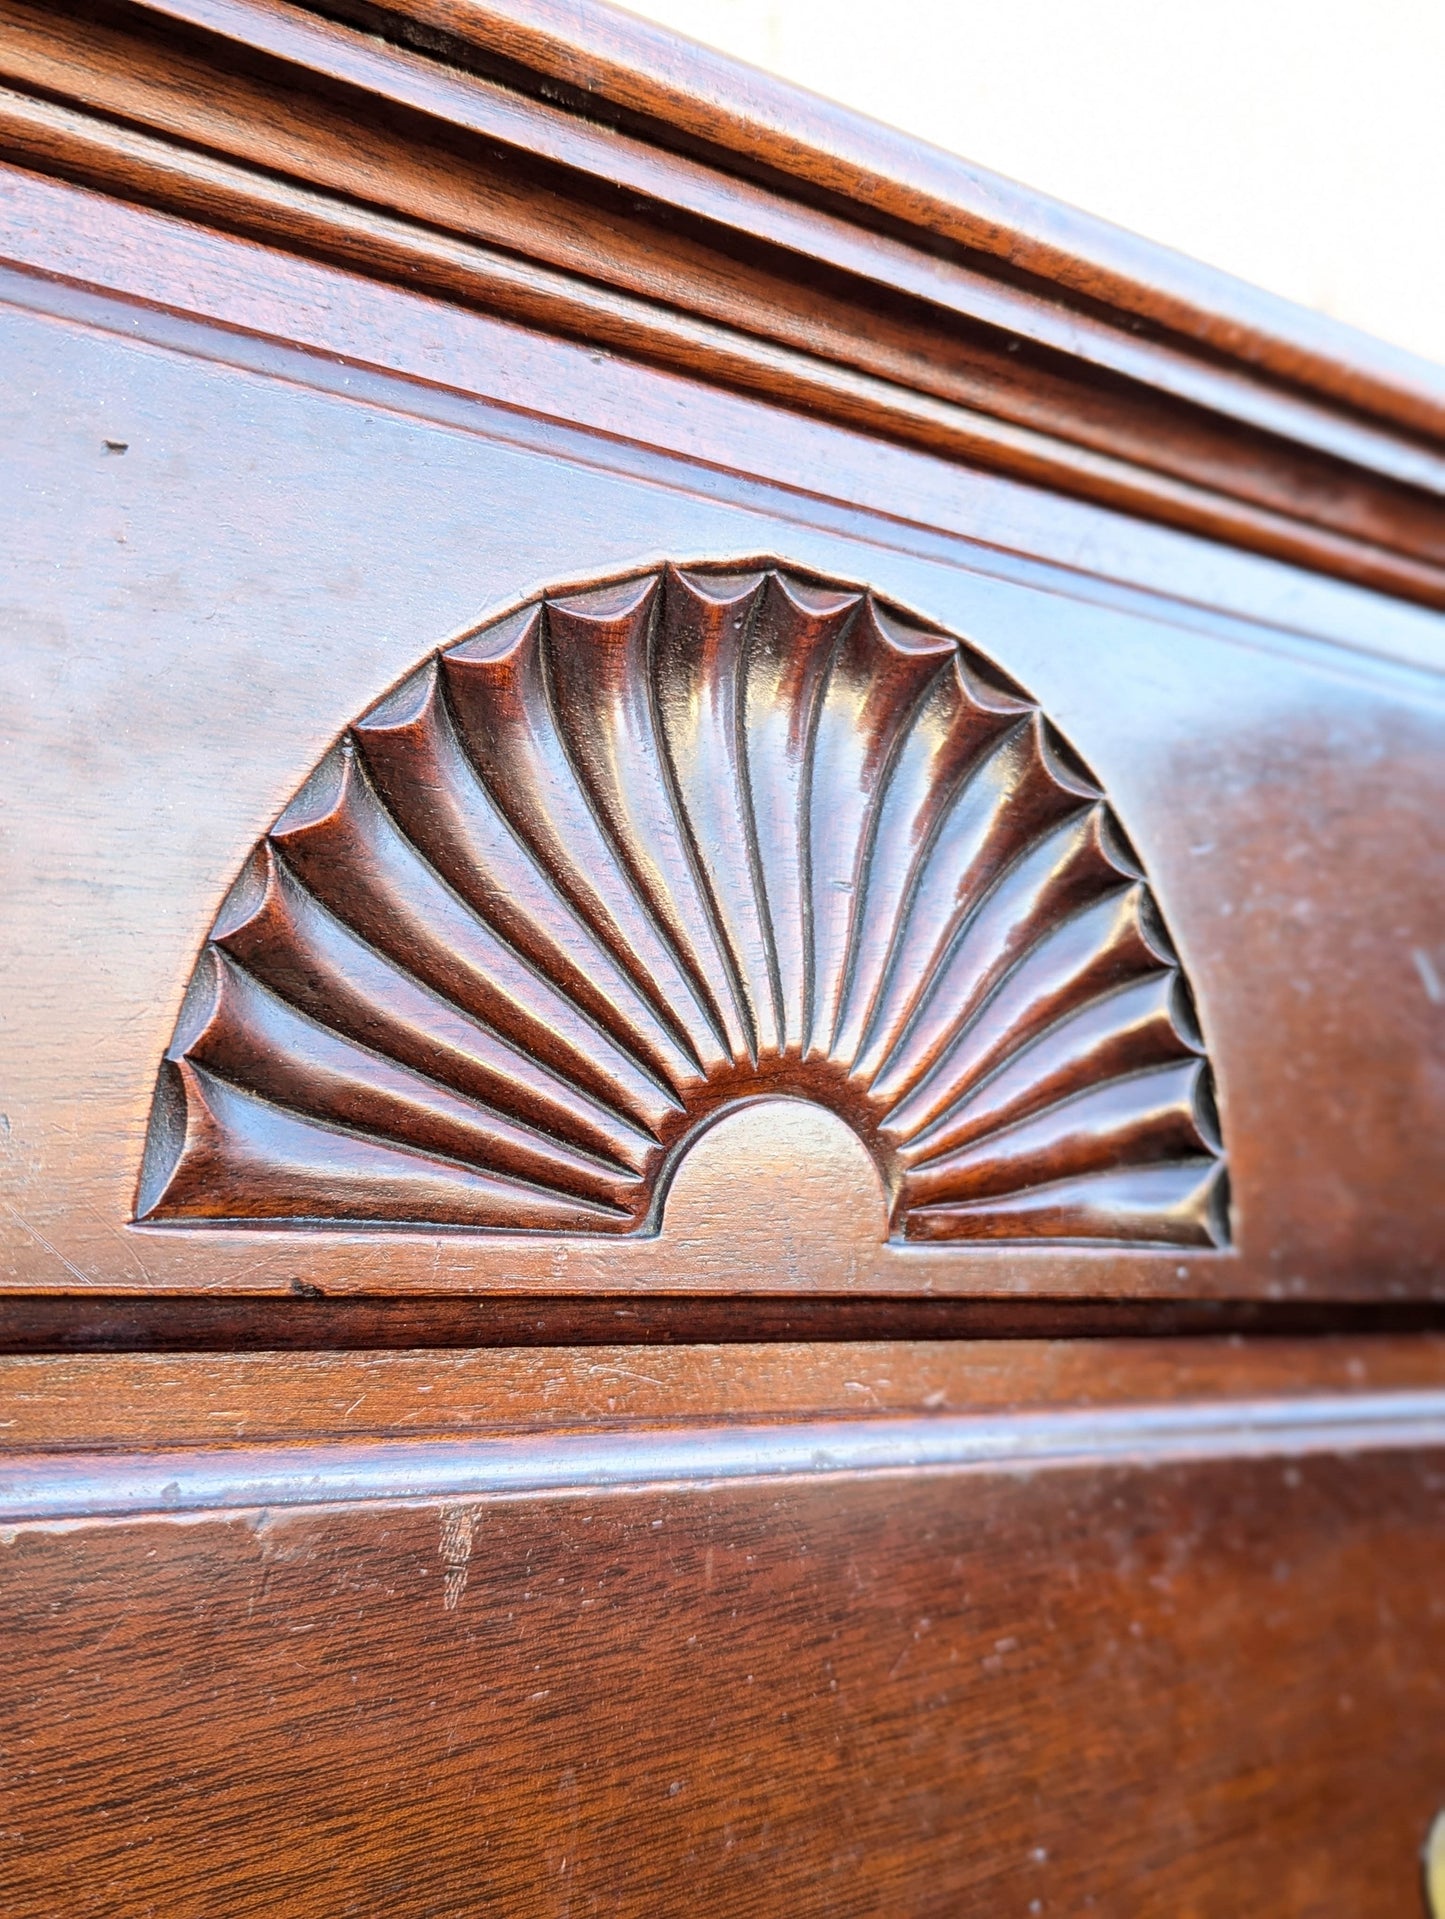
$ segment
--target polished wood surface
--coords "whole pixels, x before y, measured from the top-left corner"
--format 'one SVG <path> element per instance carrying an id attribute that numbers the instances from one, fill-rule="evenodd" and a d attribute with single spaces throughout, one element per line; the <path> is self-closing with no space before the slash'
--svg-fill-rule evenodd
<path id="1" fill-rule="evenodd" d="M 1096 784 L 1022 692 L 956 642 L 854 588 L 764 569 L 668 569 L 533 603 L 446 650 L 361 719 L 306 781 L 233 885 L 193 977 L 157 1088 L 135 1214 L 140 1221 L 293 1219 L 600 1233 L 656 1228 L 675 1166 L 701 1131 L 735 1115 L 765 1127 L 770 1157 L 793 1116 L 745 1109 L 789 1097 L 829 1108 L 859 1136 L 881 1177 L 893 1239 L 1107 1240 L 1206 1246 L 1228 1240 L 1227 1201 L 1204 1047 L 1154 899 Z"/>
<path id="2" fill-rule="evenodd" d="M 6 355 L 0 730 L 0 1907 L 22 1919 L 776 1913 L 1399 1919 L 1441 1898 L 1445 1244 L 1445 381 L 1424 366 L 604 9 L 547 0 L 0 0 L 0 351 Z"/>
<path id="3" fill-rule="evenodd" d="M 325 10 L 422 49 L 445 49 L 457 60 L 605 120 L 635 127 L 663 146 L 725 158 L 737 172 L 784 180 L 798 199 L 822 205 L 843 196 L 878 219 L 1008 264 L 1017 273 L 1176 332 L 1283 378 L 1430 434 L 1445 428 L 1445 377 L 1439 367 L 971 163 L 668 31 L 625 10 L 553 0 L 329 0 Z"/>
<path id="4" fill-rule="evenodd" d="M 1411 1911 L 1444 1756 L 1435 1568 L 1445 1403 L 1441 1341 L 1390 1340 L 1051 1342 L 513 1353 L 35 1359 L 0 1363 L 8 1432 L 0 1479 L 4 1632 L 26 1655 L 5 1665 L 6 1829 L 0 1887 L 16 1915 L 190 1913 L 672 1912 L 971 1913 L 1040 1909 L 1223 1916 L 1267 1877 L 1281 1913 Z"/>
<path id="5" fill-rule="evenodd" d="M 591 463 L 600 457 L 643 478 L 656 478 L 661 454 L 663 476 L 721 490 L 734 473 L 778 484 L 769 511 L 788 522 L 815 517 L 832 502 L 862 508 L 908 551 L 926 547 L 923 528 L 975 539 L 986 525 L 975 563 L 990 571 L 1032 577 L 1029 560 L 1049 560 L 1073 574 L 1077 590 L 1117 603 L 1120 583 L 1139 585 L 1179 602 L 1176 618 L 1195 605 L 1335 640 L 1353 649 L 1436 668 L 1441 658 L 1438 620 L 1402 599 L 1342 594 L 1323 578 L 1233 553 L 1165 527 L 813 419 L 774 403 L 751 401 L 705 380 L 537 330 L 336 267 L 18 168 L 6 174 L 0 214 L 9 301 L 118 334 L 379 405 L 469 432 L 478 426 L 475 398 L 497 402 L 485 428 L 493 437 Z M 402 375 L 405 386 L 374 378 L 378 370 Z"/>
<path id="6" fill-rule="evenodd" d="M 376 375 L 356 399 L 314 384 L 319 357 L 243 369 L 210 333 L 173 325 L 166 345 L 117 339 L 133 308 L 41 317 L 44 282 L 5 321 L 17 369 L 10 572 L 23 613 L 7 649 L 10 1007 L 5 1287 L 16 1292 L 430 1293 L 749 1292 L 1379 1300 L 1438 1297 L 1441 1218 L 1436 1060 L 1445 933 L 1441 705 L 1420 667 L 1359 649 L 1390 643 L 1389 607 L 1331 587 L 1333 617 L 1358 648 L 1132 591 L 1089 590 L 1076 571 L 994 569 L 984 544 L 938 533 L 908 549 L 895 532 L 912 499 L 892 493 L 893 519 L 804 508 L 676 461 L 639 470 L 604 437 L 518 444 L 513 426 L 474 402 L 465 432 L 428 416 L 415 383 Z M 1169 932 L 1207 1052 L 1231 1178 L 1228 1245 L 891 1243 L 875 1174 L 847 1136 L 809 1113 L 713 1133 L 683 1158 L 656 1238 L 574 1235 L 564 1258 L 546 1234 L 377 1233 L 132 1224 L 154 1087 L 201 950 L 238 872 L 345 729 L 447 645 L 585 565 L 617 575 L 656 552 L 749 561 L 783 542 L 800 577 L 855 581 L 967 645 L 1034 700 L 1101 788 Z M 1247 600 L 1258 562 L 1216 554 L 1209 565 Z M 776 1257 L 784 1217 L 807 1262 Z M 89 540 L 85 570 L 73 563 L 77 525 Z M 930 510 L 932 473 L 922 473 L 916 510 Z"/>
<path id="7" fill-rule="evenodd" d="M 1091 1910 L 1121 1918 L 1237 1913 L 1242 1889 L 1266 1886 L 1274 1912 L 1397 1917 L 1418 1908 L 1420 1852 L 1445 1770 L 1438 1566 L 1440 1455 L 1403 1427 L 1403 1452 L 1290 1452 L 1264 1459 L 1090 1462 L 1019 1474 L 981 1466 L 737 1479 L 740 1441 L 702 1436 L 689 1485 L 674 1441 L 632 1444 L 633 1469 L 662 1475 L 648 1489 L 569 1489 L 564 1456 L 551 1493 L 487 1494 L 453 1472 L 447 1496 L 386 1503 L 276 1504 L 186 1515 L 23 1524 L 7 1535 L 6 1632 L 26 1653 L 4 1667 L 7 1841 L 0 1884 L 16 1915 L 82 1914 L 427 1913 L 992 1913 Z M 824 1426 L 799 1435 L 803 1448 L 849 1443 Z M 407 1461 L 392 1452 L 381 1470 L 406 1482 Z M 579 1466 L 599 1471 L 598 1435 Z"/>
<path id="8" fill-rule="evenodd" d="M 901 1338 L 755 1344 L 607 1345 L 500 1350 L 159 1353 L 0 1357 L 0 1396 L 5 1408 L 0 1453 L 111 1451 L 495 1433 L 714 1422 L 990 1414 L 1178 1405 L 1231 1408 L 1243 1402 L 1289 1412 L 1288 1401 L 1326 1400 L 1345 1418 L 1351 1401 L 1445 1391 L 1445 1335 L 1224 1338 L 1201 1333 L 1187 1337 L 1023 1337 L 923 1341 Z"/>
<path id="9" fill-rule="evenodd" d="M 1247 1336 L 1273 1341 L 1305 1337 L 1427 1335 L 1445 1330 L 1445 1314 L 1437 1300 L 1253 1300 L 1028 1296 L 923 1297 L 905 1294 L 753 1293 L 581 1293 L 520 1294 L 437 1292 L 424 1295 L 338 1294 L 296 1280 L 286 1294 L 79 1291 L 10 1293 L 0 1297 L 0 1354 L 18 1357 L 47 1354 L 457 1351 L 615 1345 L 619 1339 L 647 1346 L 797 1344 L 883 1340 L 931 1341 L 1180 1337 L 1188 1340 Z"/>

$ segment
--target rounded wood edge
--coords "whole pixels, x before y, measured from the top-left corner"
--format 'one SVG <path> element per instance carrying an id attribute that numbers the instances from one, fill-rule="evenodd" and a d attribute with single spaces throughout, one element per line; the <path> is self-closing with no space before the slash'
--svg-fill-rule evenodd
<path id="1" fill-rule="evenodd" d="M 483 61 L 505 63 L 513 77 L 568 87 L 578 102 L 641 118 L 677 142 L 701 147 L 745 173 L 782 175 L 794 189 L 854 207 L 860 217 L 883 218 L 996 258 L 1004 266 L 1191 337 L 1213 350 L 1424 434 L 1445 433 L 1445 369 L 1140 236 L 597 0 L 585 8 L 541 0 L 305 0 L 309 12 L 382 25 L 434 48 L 439 33 Z"/>

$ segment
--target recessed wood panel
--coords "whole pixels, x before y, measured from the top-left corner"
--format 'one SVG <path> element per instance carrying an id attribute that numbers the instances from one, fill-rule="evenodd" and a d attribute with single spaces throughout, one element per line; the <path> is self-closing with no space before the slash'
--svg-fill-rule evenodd
<path id="1" fill-rule="evenodd" d="M 1253 631 L 1163 602 L 1099 605 L 1057 573 L 1047 593 L 990 575 L 977 547 L 936 532 L 929 553 L 902 550 L 882 524 L 855 513 L 844 529 L 777 515 L 776 493 L 649 478 L 535 450 L 494 437 L 481 409 L 465 433 L 408 414 L 405 382 L 388 388 L 396 410 L 215 362 L 199 335 L 193 356 L 15 312 L 7 321 L 16 370 L 8 691 L 8 980 L 6 1284 L 20 1289 L 611 1292 L 781 1292 L 1288 1298 L 1428 1296 L 1438 1286 L 1438 997 L 1445 952 L 1439 798 L 1445 712 L 1427 678 L 1261 625 Z M 1161 911 L 1208 1051 L 1232 1181 L 1229 1246 L 890 1244 L 848 1151 L 785 1127 L 693 1172 L 692 1197 L 650 1242 L 516 1234 L 501 1251 L 466 1230 L 327 1231 L 132 1224 L 152 1091 L 198 957 L 236 872 L 343 730 L 438 647 L 546 583 L 697 555 L 734 564 L 765 551 L 811 577 L 860 581 L 965 643 L 1036 700 L 1106 792 Z M 783 1255 L 787 1211 L 805 1266 Z"/>

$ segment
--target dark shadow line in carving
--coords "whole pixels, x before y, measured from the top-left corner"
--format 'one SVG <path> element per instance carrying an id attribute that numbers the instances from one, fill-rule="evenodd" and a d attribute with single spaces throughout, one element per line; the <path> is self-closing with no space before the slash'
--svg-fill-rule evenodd
<path id="1" fill-rule="evenodd" d="M 554 983 L 646 1074 L 676 1096 L 677 1083 L 667 1083 L 662 1064 L 669 1046 L 685 1060 L 687 1053 L 644 994 L 552 881 L 501 808 L 468 753 L 448 698 L 439 658 L 436 654 L 353 725 L 353 740 L 372 785 L 418 851 L 513 953 L 543 978 L 551 977 L 536 952 L 540 947 L 551 965 L 560 961 L 564 972 Z M 385 733 L 400 722 L 394 711 L 403 694 L 424 680 L 424 692 L 409 723 L 420 723 L 434 778 L 449 800 L 428 830 L 424 805 L 420 823 L 397 812 L 385 766 Z M 497 911 L 497 895 L 510 901 L 510 913 Z"/>
<path id="2" fill-rule="evenodd" d="M 634 1072 L 652 1084 L 663 1098 L 671 1100 L 675 1097 L 627 1047 L 613 1040 L 585 1009 L 580 1007 L 525 954 L 520 952 L 476 910 L 431 863 L 398 822 L 368 774 L 349 728 L 340 746 L 351 758 L 353 777 L 364 783 L 369 802 L 374 805 L 431 883 L 458 908 L 463 917 L 500 948 L 525 975 L 537 983 L 542 1001 L 561 998 L 569 1016 L 591 1030 L 605 1046 L 616 1046 Z M 341 908 L 332 902 L 321 901 L 353 936 L 374 951 L 380 950 Z M 524 1010 L 524 1024 L 541 1026 L 541 1022 L 529 1008 Z M 491 1024 L 479 1009 L 471 1015 L 483 1027 Z M 549 1059 L 548 1067 L 563 1077 L 570 1078 Z M 520 1050 L 514 1040 L 506 1042 L 515 1050 Z M 306 890 L 316 899 L 314 889 L 306 885 Z M 283 845 L 276 848 L 284 856 Z"/>
<path id="3" fill-rule="evenodd" d="M 1051 1119 L 1067 1119 L 1072 1109 L 1108 1095 L 1116 1096 L 1133 1086 L 1143 1090 L 1170 1077 L 1188 1077 L 1187 1109 L 1202 1135 L 1201 1145 L 1216 1156 L 1219 1149 L 1217 1131 L 1206 1109 L 1199 1110 L 1200 1074 L 1207 1069 L 1204 1062 L 1191 1055 L 1182 1060 L 1154 1064 L 1121 1073 L 1068 1093 L 1060 1099 L 973 1135 L 964 1145 L 910 1161 L 907 1176 L 936 1171 L 954 1159 L 963 1159 Z M 1017 1186 L 997 1186 L 989 1194 L 1024 1191 L 1044 1181 L 1023 1181 Z"/>
<path id="4" fill-rule="evenodd" d="M 665 1002 L 665 998 L 638 957 L 629 950 L 625 960 L 590 925 L 577 902 L 569 894 L 516 823 L 512 815 L 498 801 L 475 755 L 450 693 L 445 673 L 441 670 L 442 652 L 437 653 L 437 695 L 447 714 L 468 773 L 488 798 L 524 860 L 567 917 L 583 928 L 588 942 L 601 949 L 636 993 L 673 1045 L 691 1062 L 693 1070 L 701 1072 L 688 1037 Z M 667 1087 L 670 1096 L 676 1101 L 680 1088 Z"/>
<path id="5" fill-rule="evenodd" d="M 889 948 L 880 969 L 872 1005 L 858 1049 L 857 1059 L 865 1059 L 874 1045 L 879 1021 L 886 1006 L 895 970 L 902 960 L 903 936 L 917 906 L 919 889 L 939 841 L 963 796 L 988 761 L 1006 749 L 1031 723 L 1032 714 L 1021 715 L 1016 724 L 981 742 L 977 753 L 961 772 L 948 795 L 939 804 L 935 818 L 915 856 L 896 916 Z M 908 1030 L 905 1023 L 893 1048 L 880 1059 L 877 1070 L 880 1074 Z M 915 983 L 913 998 L 915 1007 L 919 1004 L 926 982 Z M 928 977 L 941 965 L 948 947 L 939 947 L 938 960 Z"/>
<path id="6" fill-rule="evenodd" d="M 988 882 L 984 889 L 959 912 L 958 918 L 924 979 L 919 982 L 913 995 L 909 1017 L 888 1053 L 878 1063 L 875 1080 L 884 1079 L 904 1052 L 964 942 L 977 927 L 986 909 L 998 901 L 1025 863 L 1036 855 L 1049 840 L 1061 839 L 1088 815 L 1088 806 L 1081 807 L 1021 846 Z M 967 1009 L 963 1009 L 928 1071 L 933 1070 L 960 1028 Z M 915 1092 L 927 1073 L 919 1073 L 910 1081 L 900 1098 Z"/>
<path id="7" fill-rule="evenodd" d="M 861 957 L 859 949 L 866 918 L 865 897 L 869 885 L 873 857 L 889 793 L 912 730 L 927 703 L 944 677 L 954 670 L 954 662 L 945 662 L 915 696 L 906 713 L 897 719 L 884 764 L 880 769 L 856 855 L 854 889 L 835 1015 L 831 1032 L 826 1036 L 825 1051 L 835 1057 Z"/>
<path id="8" fill-rule="evenodd" d="M 406 1065 L 310 1016 L 219 949 L 209 948 L 220 966 L 231 970 L 286 1009 L 290 1017 L 313 1032 L 361 1056 L 357 1066 L 362 1071 L 368 1063 L 405 1074 L 419 1082 L 419 1089 L 442 1093 L 473 1109 L 478 1122 L 519 1134 L 519 1147 L 531 1140 L 539 1151 L 550 1149 L 582 1160 L 583 1168 L 621 1183 L 640 1183 L 642 1172 L 582 1147 L 517 1116 L 506 1113 L 416 1067 Z M 271 1104 L 310 1120 L 401 1148 L 424 1151 L 440 1161 L 455 1161 L 500 1176 L 548 1186 L 548 1181 L 526 1181 L 524 1176 L 470 1155 L 412 1147 L 404 1134 L 380 1124 L 342 1121 L 329 1115 L 316 1104 L 275 1096 L 233 1070 L 227 1071 L 210 1062 L 198 1061 L 208 1072 Z M 181 1046 L 180 1022 L 172 1056 L 194 1057 L 194 1039 Z"/>
<path id="9" fill-rule="evenodd" d="M 868 602 L 866 591 L 840 624 L 828 647 L 828 656 L 813 683 L 799 786 L 799 874 L 803 946 L 803 998 L 799 1028 L 801 1051 L 805 1059 L 815 1050 L 814 1024 L 817 999 L 816 974 L 818 940 L 814 898 L 813 817 L 817 771 L 817 740 L 829 685 L 841 651 Z"/>
<path id="10" fill-rule="evenodd" d="M 192 1067 L 193 1072 L 258 1106 L 320 1132 L 400 1155 L 425 1170 L 435 1169 L 442 1177 L 470 1179 L 481 1177 L 501 1188 L 514 1188 L 520 1193 L 571 1207 L 581 1214 L 592 1214 L 601 1222 L 627 1223 L 632 1216 L 626 1208 L 584 1198 L 568 1191 L 392 1139 L 337 1121 L 320 1118 L 266 1097 L 229 1075 L 203 1067 Z M 296 1213 L 257 1215 L 233 1214 L 175 1219 L 175 1225 L 227 1225 L 248 1230 L 285 1230 L 310 1224 L 335 1223 L 334 1215 Z M 348 1223 L 369 1230 L 434 1231 L 438 1224 L 423 1216 L 413 1219 L 392 1216 L 382 1220 L 358 1219 Z M 486 1231 L 547 1232 L 549 1227 L 535 1225 L 518 1228 L 487 1226 Z M 452 1224 L 451 1231 L 472 1232 L 478 1229 L 468 1224 Z M 164 1229 L 165 1219 L 142 1223 Z"/>
<path id="11" fill-rule="evenodd" d="M 597 1096 L 567 1077 L 554 1063 L 537 1061 L 506 1036 L 468 1010 L 455 1006 L 425 980 L 408 970 L 398 958 L 375 947 L 312 893 L 289 865 L 281 848 L 267 841 L 268 853 L 313 912 L 361 949 L 372 964 L 388 973 L 447 1014 L 477 1028 L 496 1048 L 526 1072 L 545 1077 L 589 1119 L 601 1107 Z M 610 1121 L 634 1134 L 639 1142 L 655 1143 L 655 1136 L 642 1118 L 630 1118 L 607 1108 Z M 302 1016 L 316 1018 L 273 980 L 248 967 L 258 981 Z M 441 1074 L 436 1074 L 439 1083 L 460 1097 L 477 1100 L 475 1092 Z M 315 1023 L 345 1039 L 366 1044 L 342 1027 L 319 1020 Z M 562 1145 L 575 1143 L 545 1128 L 539 1130 Z M 659 1089 L 675 1111 L 682 1111 L 681 1106 Z M 564 1100 L 553 1095 L 552 1104 L 562 1106 Z M 407 1016 L 398 1012 L 393 1017 L 405 1021 Z"/>
<path id="12" fill-rule="evenodd" d="M 786 1019 L 781 971 L 772 914 L 769 906 L 756 812 L 747 721 L 748 665 L 755 642 L 757 623 L 766 600 L 773 571 L 769 566 L 760 573 L 762 583 L 751 604 L 744 627 L 739 635 L 733 669 L 733 750 L 738 772 L 738 797 L 750 880 L 753 888 L 768 977 L 768 987 L 773 999 L 773 1025 L 780 1053 L 786 1045 Z"/>
<path id="13" fill-rule="evenodd" d="M 496 1093 L 506 1081 L 521 1085 L 552 1112 L 553 1125 L 532 1128 L 564 1148 L 579 1148 L 582 1138 L 626 1138 L 644 1158 L 656 1147 L 656 1135 L 644 1119 L 629 1119 L 543 1061 L 533 1058 L 503 1034 L 449 1000 L 390 956 L 373 947 L 311 893 L 271 841 L 260 843 L 276 874 L 276 886 L 313 921 L 333 950 L 307 943 L 292 947 L 308 972 L 319 963 L 338 976 L 349 995 L 364 990 L 390 1027 L 419 1033 L 435 1081 L 457 1097 L 485 1108 L 490 1102 L 468 1078 L 490 1083 Z M 321 1029 L 360 1047 L 369 1044 L 351 1021 L 321 1018 L 276 976 L 251 962 L 245 970 L 298 1016 L 313 1020 Z M 477 1035 L 495 1055 L 470 1053 L 471 1074 L 455 1078 L 440 1070 L 449 1051 L 459 1055 L 467 1032 Z M 238 961 L 228 945 L 252 920 L 246 913 L 227 926 L 225 905 L 206 945 Z M 371 1050 L 414 1071 L 424 1071 L 416 1058 L 392 1044 Z M 361 989 L 347 981 L 347 950 L 359 958 L 368 976 Z M 183 1005 L 169 1054 L 174 1055 L 187 1022 Z M 418 1008 L 395 1005 L 397 987 L 403 999 L 421 1003 L 422 1027 L 417 1026 Z M 445 1027 L 461 1022 L 462 1034 L 445 1034 Z M 558 1116 L 573 1128 L 570 1136 L 557 1127 Z M 247 882 L 245 868 L 237 887 Z"/>
<path id="14" fill-rule="evenodd" d="M 1167 982 L 1171 988 L 1174 981 L 1168 969 L 1160 968 L 1153 974 L 1144 974 L 1115 986 L 1069 1010 L 992 1063 L 944 1112 L 908 1137 L 909 1164 L 921 1166 L 929 1162 L 921 1153 L 931 1139 L 944 1135 L 989 1093 L 1006 1073 L 1036 1052 L 1043 1054 L 1071 1026 L 1152 982 Z M 1055 1100 L 1026 1108 L 1021 1117 L 1037 1117 L 1073 1095 L 1067 1092 Z M 1186 1057 L 1203 1058 L 1199 1048 L 1182 1033 L 1178 1034 L 1179 1043 L 1187 1049 Z M 969 1134 L 970 1145 L 989 1136 L 995 1127 Z M 946 1055 L 939 1068 L 948 1062 Z"/>
<path id="15" fill-rule="evenodd" d="M 960 1047 L 981 1027 L 1000 998 L 1047 943 L 1110 900 L 1123 899 L 1132 885 L 1121 876 L 1121 886 L 1081 905 L 1063 919 L 1045 927 L 1017 956 L 978 1002 L 966 1010 L 944 1044 L 934 1065 L 906 1091 L 900 1105 L 922 1094 L 953 1062 Z M 1024 1054 L 1045 1043 L 1072 1020 L 1151 975 L 1142 973 L 1071 1007 L 1037 1031 L 1025 1035 L 997 1057 L 969 1085 L 967 1092 L 911 1137 L 916 1141 L 943 1127 L 958 1108 L 982 1094 L 995 1079 Z M 1176 964 L 1162 952 L 1154 972 L 1179 976 Z"/>

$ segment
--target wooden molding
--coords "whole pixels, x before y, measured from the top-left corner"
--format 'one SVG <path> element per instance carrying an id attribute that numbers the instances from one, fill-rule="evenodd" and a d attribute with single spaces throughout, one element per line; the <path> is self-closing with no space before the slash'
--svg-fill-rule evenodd
<path id="1" fill-rule="evenodd" d="M 1423 1390 L 1277 1399 L 1032 1411 L 1026 1414 L 936 1414 L 929 1418 L 803 1419 L 447 1437 L 379 1439 L 125 1452 L 0 1453 L 0 1522 L 8 1532 L 77 1520 L 311 1507 L 584 1495 L 645 1486 L 656 1489 L 982 1470 L 1024 1474 L 1149 1460 L 1152 1465 L 1438 1450 L 1445 1445 L 1445 1390 Z"/>
<path id="2" fill-rule="evenodd" d="M 3 1914 L 223 1914 L 709 1912 L 1233 1914 L 1247 1885 L 1273 1910 L 1394 1919 L 1415 1897 L 1445 1761 L 1438 1528 L 1445 1403 L 1438 1046 L 1445 965 L 1442 653 L 1445 437 L 1427 376 L 1227 292 L 1114 235 L 698 54 L 604 10 L 548 0 L 0 0 L 0 279 L 9 381 L 0 1112 L 0 1525 L 8 1603 Z"/>
<path id="3" fill-rule="evenodd" d="M 752 1422 L 1046 1413 L 1102 1407 L 1241 1405 L 1327 1400 L 1354 1421 L 1354 1400 L 1395 1399 L 1398 1410 L 1445 1389 L 1445 1339 L 1427 1334 L 1344 1338 L 1192 1336 L 1112 1338 L 1108 1321 L 1075 1338 L 1039 1337 L 1039 1325 L 1006 1339 L 908 1337 L 661 1345 L 609 1342 L 463 1350 L 136 1352 L 0 1356 L 0 1396 L 7 1410 L 2 1452 L 9 1457 L 52 1449 L 108 1451 L 473 1436 L 666 1426 L 681 1421 Z"/>
<path id="4" fill-rule="evenodd" d="M 486 6 L 427 0 L 395 8 L 284 5 L 283 0 L 0 0 L 0 151 L 26 164 L 835 421 L 1426 604 L 1445 606 L 1445 375 L 831 108 L 688 48 L 689 83 L 671 80 L 670 39 L 602 7 Z"/>
<path id="5" fill-rule="evenodd" d="M 1143 323 L 1133 333 L 1167 331 L 1294 385 L 1430 436 L 1445 432 L 1445 369 L 786 82 L 598 0 L 305 0 L 316 15 L 357 22 L 399 41 L 502 76 L 522 90 L 637 130 L 661 146 L 704 156 L 742 178 L 767 181 L 813 206 L 843 208 L 852 219 L 996 261 L 1014 283 L 1033 278 L 1051 291 Z"/>
<path id="6" fill-rule="evenodd" d="M 1298 1351 L 1298 1343 L 1331 1335 L 1365 1341 L 1369 1352 L 1445 1333 L 1445 1303 L 1024 1297 L 775 1296 L 533 1295 L 330 1296 L 299 1282 L 287 1294 L 118 1294 L 98 1291 L 0 1296 L 0 1357 L 254 1353 L 407 1353 L 609 1347 L 621 1341 L 665 1354 L 700 1346 L 710 1352 L 780 1343 L 791 1350 L 830 1342 L 915 1341 L 959 1349 L 960 1342 L 1040 1340 L 1051 1347 L 1098 1338 L 1203 1342 L 1225 1337 L 1236 1351 L 1249 1334 L 1253 1350 Z"/>

